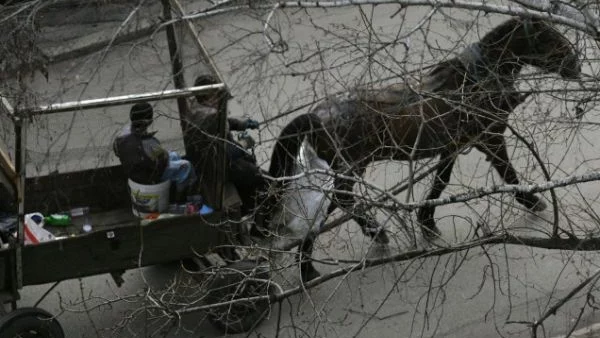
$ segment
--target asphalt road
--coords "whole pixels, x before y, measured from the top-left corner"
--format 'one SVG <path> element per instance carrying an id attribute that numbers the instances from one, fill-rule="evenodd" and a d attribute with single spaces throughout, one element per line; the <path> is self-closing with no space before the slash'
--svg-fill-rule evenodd
<path id="1" fill-rule="evenodd" d="M 273 306 L 269 319 L 248 336 L 258 337 L 302 337 L 529 337 L 526 321 L 535 321 L 578 283 L 597 270 L 597 253 L 574 253 L 502 245 L 366 269 L 333 280 Z M 443 13 L 456 19 L 451 26 L 440 12 L 422 29 L 429 30 L 430 49 L 425 49 L 418 32 L 403 41 L 410 47 L 407 54 L 402 44 L 373 54 L 373 67 L 368 67 L 361 51 L 378 49 L 385 40 L 397 37 L 398 31 L 407 32 L 429 13 L 429 8 L 410 9 L 405 17 L 390 15 L 398 9 L 393 6 L 378 6 L 372 13 L 370 7 L 321 10 L 277 12 L 272 19 L 271 39 L 284 38 L 290 49 L 284 54 L 270 53 L 260 23 L 251 16 L 227 14 L 200 23 L 203 38 L 232 89 L 231 113 L 263 120 L 318 96 L 373 79 L 418 68 L 419 63 L 445 57 L 438 49 L 449 48 L 462 33 L 467 41 L 472 41 L 504 18 L 491 15 L 481 19 L 481 32 L 469 25 L 475 17 L 458 10 Z M 177 265 L 127 271 L 124 285 L 118 289 L 108 275 L 62 282 L 40 306 L 58 315 L 68 337 L 149 336 L 158 325 L 151 316 L 138 316 L 125 330 L 114 330 L 148 303 L 141 297 L 129 297 L 146 291 L 147 284 L 159 290 L 179 276 Z M 56 102 L 158 90 L 170 87 L 168 57 L 162 33 L 152 39 L 114 47 L 104 56 L 95 55 L 53 65 L 49 82 L 37 77 L 34 82 L 40 102 Z M 108 145 L 127 118 L 127 106 L 84 113 L 67 113 L 39 119 L 30 132 L 30 172 L 86 168 L 115 162 Z M 515 115 L 515 125 L 536 139 L 557 178 L 598 167 L 595 130 L 580 129 L 573 134 L 554 132 L 533 109 L 551 108 L 549 116 L 563 119 L 572 107 L 541 93 L 523 105 Z M 510 195 L 501 199 L 487 198 L 438 208 L 436 215 L 445 241 L 453 244 L 473 234 L 473 224 L 482 219 L 494 229 L 507 228 L 523 234 L 539 235 L 551 228 L 551 210 L 534 215 L 514 205 Z M 317 258 L 360 259 L 369 251 L 369 244 L 352 221 L 318 239 Z M 460 157 L 449 187 L 450 193 L 500 182 L 481 154 L 473 151 Z M 593 210 L 597 204 L 597 182 L 559 191 L 563 213 L 560 220 L 575 219 L 580 228 L 598 227 L 579 208 L 584 198 Z M 557 311 L 547 322 L 539 336 L 553 337 L 567 332 L 576 322 L 586 297 L 578 297 Z M 181 149 L 175 102 L 159 103 L 160 116 L 154 126 L 169 147 Z M 184 317 L 180 328 L 169 331 L 169 337 L 216 337 L 220 334 L 203 320 L 202 313 Z M 406 164 L 377 164 L 368 170 L 367 179 L 387 187 L 408 176 Z M 511 154 L 518 171 L 531 181 L 541 180 L 541 172 L 532 165 L 526 151 L 511 137 Z M 286 118 L 262 127 L 254 136 L 261 141 L 256 154 L 266 162 L 274 136 L 278 133 Z M 183 51 L 188 82 L 202 70 L 188 39 Z M 19 306 L 32 305 L 49 286 L 25 287 Z M 298 286 L 297 270 L 290 268 L 276 274 L 275 279 L 285 287 Z M 390 252 L 406 250 L 411 244 L 396 225 L 390 224 L 387 229 L 398 234 Z M 588 308 L 581 316 L 578 326 L 596 322 L 598 316 Z M 428 184 L 417 184 L 412 199 L 421 199 Z M 371 36 L 365 25 L 365 17 L 376 23 Z M 317 264 L 323 273 L 335 269 L 336 265 Z M 309 51 L 321 49 L 323 58 L 311 58 Z M 593 122 L 598 115 L 592 110 L 585 118 Z M 565 85 L 559 80 L 549 79 L 550 86 Z M 554 127 L 571 130 L 556 122 Z M 409 222 L 415 216 L 403 215 Z"/>

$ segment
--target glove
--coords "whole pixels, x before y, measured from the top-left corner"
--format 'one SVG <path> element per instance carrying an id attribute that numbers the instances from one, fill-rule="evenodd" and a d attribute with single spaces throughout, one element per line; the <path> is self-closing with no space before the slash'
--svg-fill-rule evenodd
<path id="1" fill-rule="evenodd" d="M 168 152 L 169 156 L 169 161 L 176 161 L 181 160 L 181 156 L 176 152 L 174 151 L 170 151 Z"/>
<path id="2" fill-rule="evenodd" d="M 246 129 L 258 129 L 259 127 L 259 122 L 255 120 L 251 119 L 247 119 L 246 122 Z"/>
<path id="3" fill-rule="evenodd" d="M 250 149 L 255 146 L 256 143 L 252 136 L 247 133 L 248 132 L 243 132 L 238 134 L 238 141 L 243 148 L 246 149 Z"/>

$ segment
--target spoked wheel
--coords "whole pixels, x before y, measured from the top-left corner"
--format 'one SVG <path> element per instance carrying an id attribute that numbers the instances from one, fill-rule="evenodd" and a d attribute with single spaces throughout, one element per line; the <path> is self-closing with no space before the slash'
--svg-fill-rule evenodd
<path id="1" fill-rule="evenodd" d="M 58 321 L 48 312 L 39 308 L 20 308 L 5 315 L 0 318 L 0 338 L 60 338 L 64 338 L 64 332 Z"/>
<path id="2" fill-rule="evenodd" d="M 269 295 L 273 293 L 274 289 L 270 287 L 268 282 L 270 275 L 268 267 L 260 266 L 254 261 L 238 261 L 218 270 L 208 285 L 209 292 L 206 298 L 208 304 L 214 304 L 252 297 Z M 208 313 L 208 319 L 213 325 L 227 333 L 239 333 L 248 331 L 255 327 L 266 318 L 270 311 L 270 305 L 268 299 L 258 301 L 241 301 L 215 308 Z"/>

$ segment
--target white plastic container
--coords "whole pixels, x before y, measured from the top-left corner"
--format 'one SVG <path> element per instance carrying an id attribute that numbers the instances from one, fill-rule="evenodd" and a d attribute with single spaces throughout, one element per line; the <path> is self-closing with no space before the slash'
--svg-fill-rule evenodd
<path id="1" fill-rule="evenodd" d="M 129 179 L 128 182 L 132 203 L 132 211 L 135 216 L 142 218 L 152 213 L 159 213 L 167 211 L 169 205 L 170 179 L 157 185 L 141 185 Z"/>

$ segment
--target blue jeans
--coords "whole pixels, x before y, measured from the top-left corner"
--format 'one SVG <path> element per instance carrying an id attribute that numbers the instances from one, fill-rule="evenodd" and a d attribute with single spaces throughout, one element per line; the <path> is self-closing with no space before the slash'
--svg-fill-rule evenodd
<path id="1" fill-rule="evenodd" d="M 170 150 L 169 155 L 169 163 L 162 176 L 163 181 L 169 180 L 175 183 L 178 192 L 181 192 L 190 187 L 196 182 L 197 178 L 194 169 L 189 161 L 182 159 L 178 153 Z"/>

